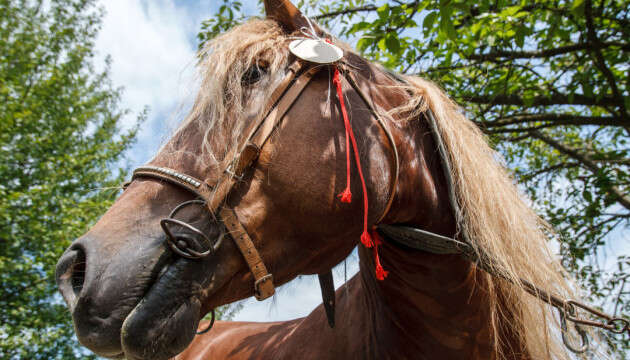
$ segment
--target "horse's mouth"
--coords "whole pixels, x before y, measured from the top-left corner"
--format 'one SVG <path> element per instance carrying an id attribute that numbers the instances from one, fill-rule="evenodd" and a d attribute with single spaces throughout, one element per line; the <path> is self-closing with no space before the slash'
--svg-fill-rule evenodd
<path id="1" fill-rule="evenodd" d="M 72 311 L 78 338 L 87 347 L 100 356 L 115 359 L 169 359 L 185 349 L 194 337 L 200 317 L 201 279 L 206 280 L 208 271 L 201 271 L 202 263 L 181 258 L 174 258 L 172 254 L 163 253 L 152 265 L 144 264 L 152 269 L 142 275 L 131 276 L 123 278 L 122 273 L 113 277 L 124 286 L 118 289 L 135 289 L 135 294 L 117 294 L 116 304 L 107 305 L 111 310 L 99 310 L 104 303 L 96 303 L 93 296 L 86 296 L 66 299 Z M 110 286 L 102 286 L 100 291 L 111 291 Z M 61 275 L 61 282 L 71 281 Z M 135 284 L 128 282 L 133 279 Z"/>
<path id="2" fill-rule="evenodd" d="M 125 318 L 121 326 L 120 339 L 124 357 L 128 359 L 168 359 L 183 351 L 194 338 L 200 316 L 201 303 L 199 298 L 202 290 L 201 284 L 197 282 L 194 275 L 199 271 L 194 262 L 181 258 L 162 268 L 154 282 L 148 288 L 146 292 Z"/>

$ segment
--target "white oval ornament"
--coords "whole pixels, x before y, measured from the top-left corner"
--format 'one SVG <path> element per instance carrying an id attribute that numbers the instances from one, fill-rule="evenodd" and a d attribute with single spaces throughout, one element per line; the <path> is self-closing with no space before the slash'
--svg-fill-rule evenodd
<path id="1" fill-rule="evenodd" d="M 343 50 L 335 45 L 326 42 L 322 40 L 303 38 L 305 39 L 294 40 L 289 44 L 289 48 L 292 53 L 299 58 L 311 62 L 325 64 L 334 63 L 343 57 Z"/>

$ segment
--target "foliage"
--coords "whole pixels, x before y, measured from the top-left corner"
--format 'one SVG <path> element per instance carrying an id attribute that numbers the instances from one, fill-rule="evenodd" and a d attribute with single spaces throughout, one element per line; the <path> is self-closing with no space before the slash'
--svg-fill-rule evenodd
<path id="1" fill-rule="evenodd" d="M 244 17 L 241 11 L 242 9 L 242 5 L 241 1 L 227 0 L 222 0 L 222 5 L 220 5 L 218 11 L 213 17 L 202 22 L 200 31 L 197 36 L 198 40 L 199 48 L 200 49 L 206 41 L 211 39 L 220 34 L 228 30 L 235 24 L 243 21 Z"/>
<path id="2" fill-rule="evenodd" d="M 73 239 L 83 233 L 110 204 L 114 191 L 101 191 L 118 185 L 125 173 L 117 170 L 123 154 L 133 142 L 137 127 L 125 132 L 120 129 L 122 116 L 126 113 L 118 107 L 120 91 L 112 88 L 108 79 L 108 69 L 98 71 L 94 66 L 94 37 L 99 29 L 102 13 L 95 8 L 93 0 L 20 1 L 0 0 L 0 297 L 0 359 L 65 359 L 90 357 L 77 344 L 68 310 L 56 291 L 54 272 L 56 261 Z"/>
<path id="3" fill-rule="evenodd" d="M 606 243 L 616 242 L 630 226 L 630 179 L 629 175 L 630 105 L 630 2 L 626 0 L 511 0 L 369 1 L 365 0 L 327 1 L 301 0 L 298 7 L 352 43 L 366 57 L 405 74 L 418 74 L 436 81 L 465 108 L 471 118 L 485 131 L 541 214 L 555 227 L 560 236 L 560 248 L 565 264 L 589 290 L 591 299 L 617 315 L 630 313 L 630 262 L 627 254 L 611 259 L 605 255 Z M 245 19 L 239 8 L 221 10 L 223 15 L 208 21 L 199 36 L 201 42 Z M 611 343 L 622 352 L 630 351 L 630 339 L 619 337 Z M 616 263 L 605 267 L 600 263 Z"/>

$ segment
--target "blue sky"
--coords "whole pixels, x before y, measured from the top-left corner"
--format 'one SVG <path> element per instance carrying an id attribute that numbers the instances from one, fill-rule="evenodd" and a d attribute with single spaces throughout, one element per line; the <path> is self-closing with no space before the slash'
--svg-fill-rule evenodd
<path id="1" fill-rule="evenodd" d="M 130 166 L 135 167 L 147 162 L 166 139 L 168 135 L 183 118 L 196 92 L 196 86 L 194 74 L 195 52 L 197 47 L 196 36 L 202 21 L 208 18 L 216 9 L 218 1 L 199 1 L 153 0 L 149 1 L 103 0 L 100 4 L 106 11 L 102 29 L 96 43 L 99 58 L 97 62 L 103 65 L 106 55 L 111 57 L 111 79 L 114 86 L 124 88 L 121 107 L 130 109 L 131 113 L 125 117 L 123 123 L 126 128 L 134 125 L 138 114 L 146 107 L 150 110 L 138 136 L 138 142 L 129 153 Z M 322 301 L 316 276 L 302 276 L 280 289 L 274 297 L 261 302 L 251 298 L 243 301 L 243 308 L 236 313 L 235 320 L 248 321 L 272 321 L 294 319 L 308 314 Z M 357 271 L 356 257 L 352 257 L 348 262 L 348 278 Z M 335 274 L 337 287 L 343 282 L 344 270 L 340 265 Z M 249 6 L 246 13 L 256 14 L 255 1 L 245 1 Z"/>

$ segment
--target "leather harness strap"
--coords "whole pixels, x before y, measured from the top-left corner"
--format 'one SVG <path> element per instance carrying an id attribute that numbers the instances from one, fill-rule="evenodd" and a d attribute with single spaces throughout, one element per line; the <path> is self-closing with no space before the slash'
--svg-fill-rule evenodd
<path id="1" fill-rule="evenodd" d="M 262 300 L 272 296 L 275 292 L 273 281 L 273 276 L 269 273 L 252 241 L 243 225 L 239 220 L 235 211 L 223 206 L 220 212 L 220 216 L 230 235 L 242 254 L 250 270 L 254 277 L 254 294 L 257 300 Z"/>
<path id="2" fill-rule="evenodd" d="M 244 174 L 245 170 L 249 169 L 257 158 L 262 148 L 289 109 L 317 72 L 318 68 L 313 67 L 296 78 L 293 84 L 280 99 L 250 137 L 248 143 L 240 155 L 232 174 L 225 183 L 226 194 L 215 194 L 209 203 L 209 209 L 214 213 L 227 193 Z M 248 266 L 254 277 L 255 298 L 262 300 L 273 295 L 275 291 L 272 274 L 269 273 L 245 228 L 239 220 L 235 211 L 226 207 L 221 207 L 220 216 L 242 254 Z M 274 101 L 274 95 L 271 100 Z"/>
<path id="3" fill-rule="evenodd" d="M 269 102 L 273 105 L 266 107 L 271 109 L 266 115 L 261 117 L 254 127 L 238 156 L 235 162 L 229 166 L 224 175 L 216 186 L 215 190 L 208 203 L 208 207 L 211 212 L 215 213 L 236 183 L 241 180 L 244 173 L 254 162 L 257 158 L 263 146 L 286 113 L 320 68 L 316 67 L 311 68 L 298 75 L 300 68 L 292 65 L 289 70 L 295 74 L 288 79 L 291 81 L 285 81 L 274 93 Z M 301 64 L 297 62 L 293 64 Z"/>
<path id="4" fill-rule="evenodd" d="M 239 220 L 235 211 L 223 205 L 228 195 L 237 182 L 241 180 L 246 171 L 251 168 L 258 157 L 262 148 L 293 104 L 310 82 L 313 77 L 321 68 L 315 66 L 301 72 L 303 66 L 299 61 L 295 61 L 288 69 L 291 75 L 287 77 L 276 89 L 267 103 L 265 110 L 256 121 L 244 145 L 234 158 L 235 160 L 225 169 L 224 173 L 216 183 L 205 182 L 188 175 L 182 174 L 172 169 L 153 166 L 145 166 L 137 168 L 133 173 L 132 180 L 141 177 L 148 177 L 166 181 L 190 191 L 205 201 L 209 211 L 215 215 L 220 208 L 219 215 L 242 255 L 254 277 L 254 292 L 256 299 L 263 300 L 273 295 L 275 291 L 272 275 L 268 271 L 248 232 Z"/>

